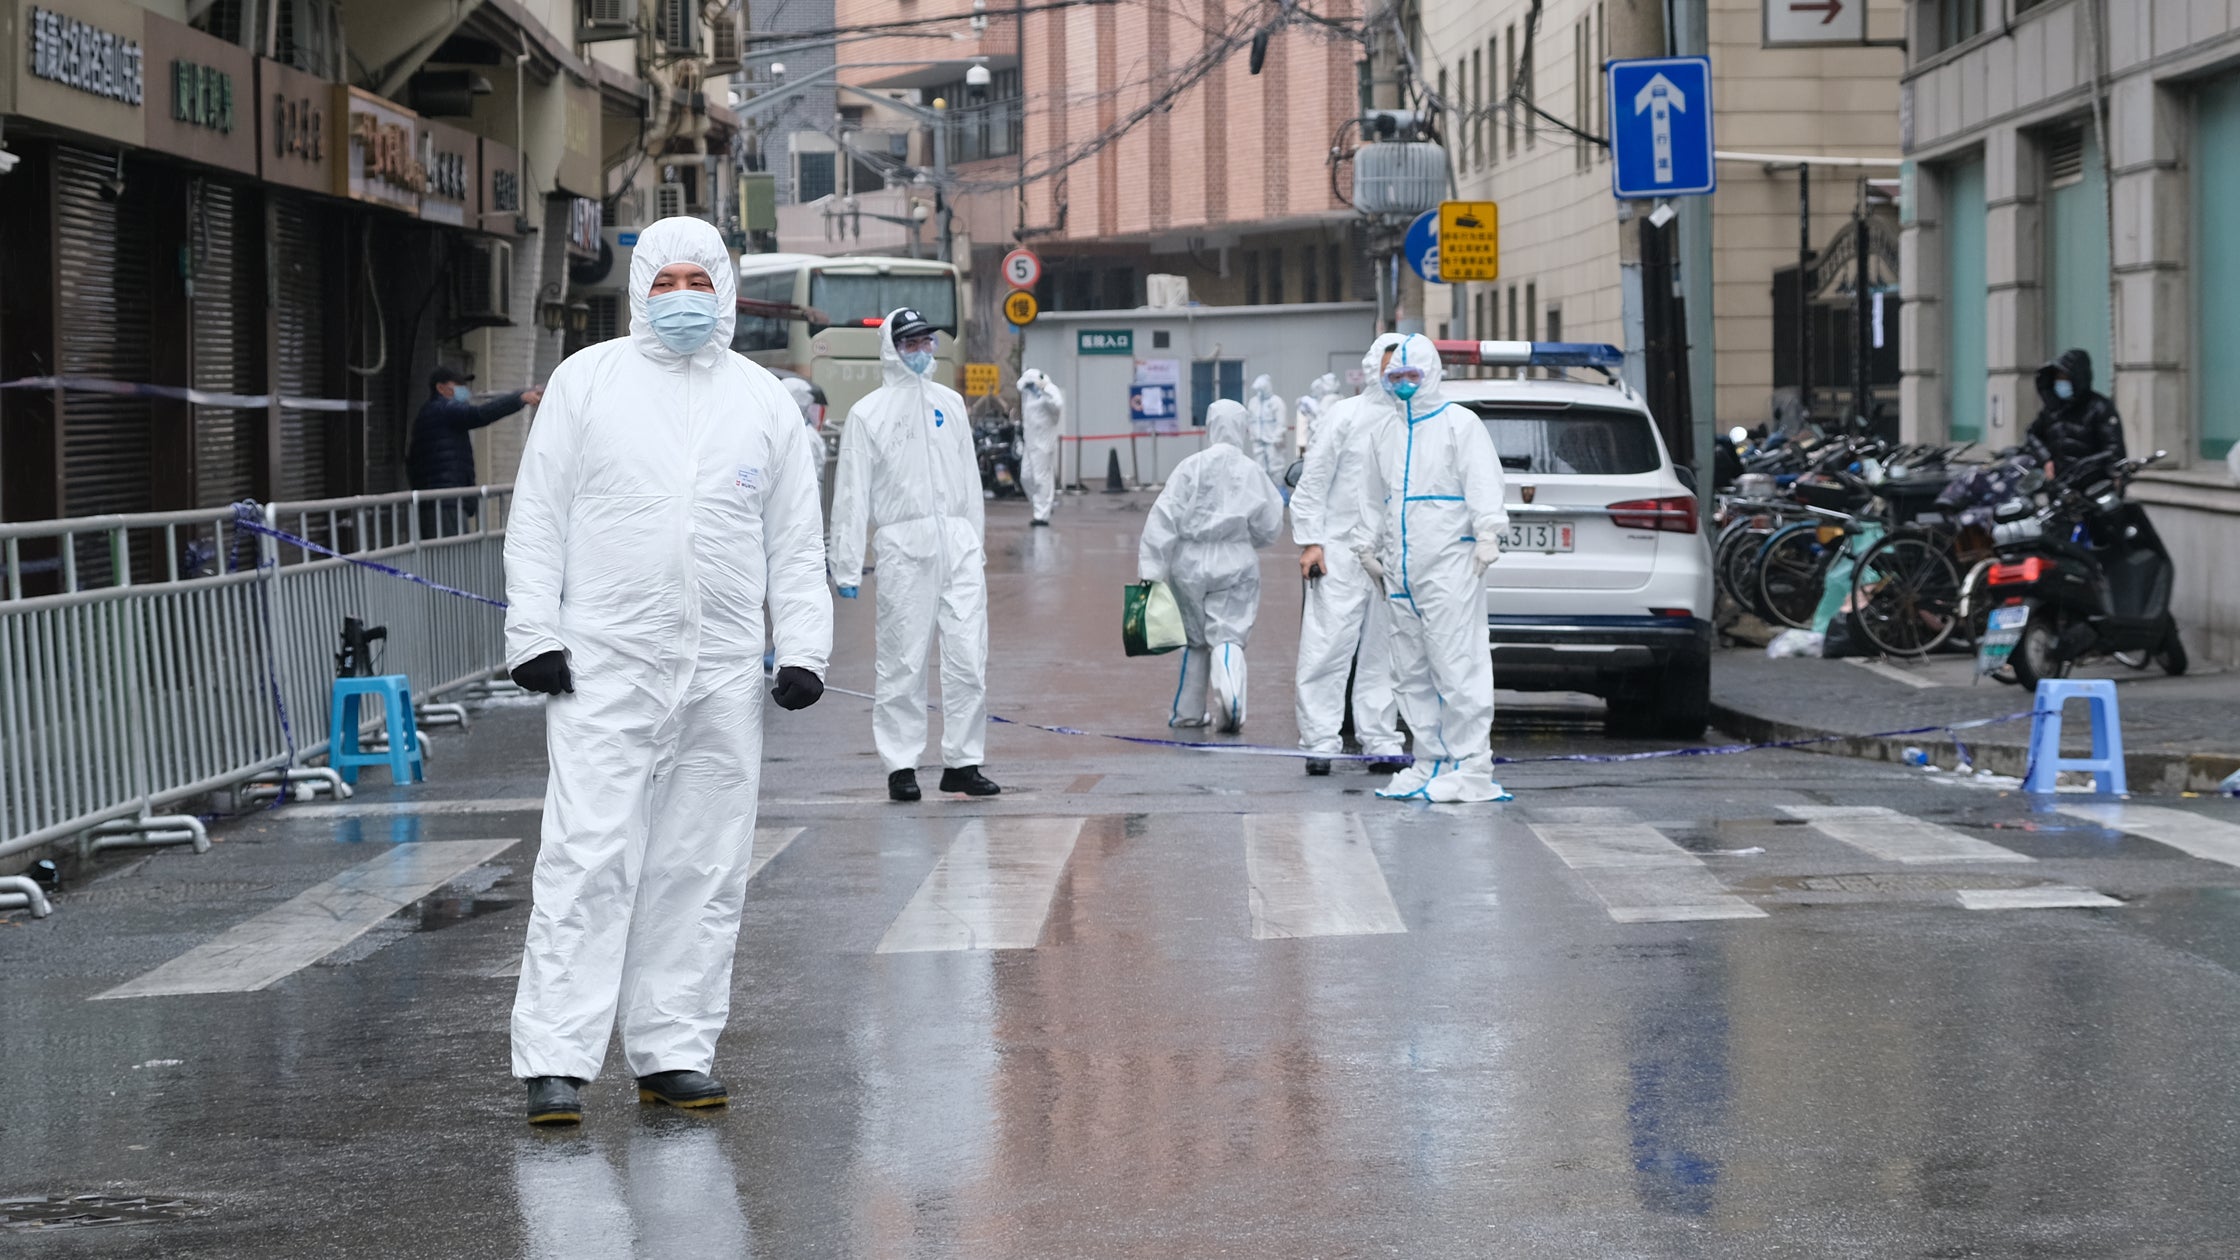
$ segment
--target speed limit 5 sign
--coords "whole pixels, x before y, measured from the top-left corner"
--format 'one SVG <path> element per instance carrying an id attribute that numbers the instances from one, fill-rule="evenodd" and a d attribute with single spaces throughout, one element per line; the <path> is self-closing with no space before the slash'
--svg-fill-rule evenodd
<path id="1" fill-rule="evenodd" d="M 1002 261 L 1001 267 L 1005 279 L 1012 288 L 1022 290 L 1035 288 L 1041 277 L 1042 265 L 1039 257 L 1027 249 L 1019 248 L 1009 252 Z"/>

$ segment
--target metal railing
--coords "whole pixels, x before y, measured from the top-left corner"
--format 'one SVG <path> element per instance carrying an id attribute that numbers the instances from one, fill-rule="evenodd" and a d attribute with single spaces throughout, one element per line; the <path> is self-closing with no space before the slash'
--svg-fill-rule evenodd
<path id="1" fill-rule="evenodd" d="M 123 844 L 208 843 L 200 819 L 161 809 L 262 778 L 334 777 L 301 767 L 327 750 L 335 648 L 344 616 L 388 627 L 380 672 L 409 675 L 417 702 L 486 680 L 503 662 L 503 609 L 351 563 L 368 560 L 493 599 L 502 595 L 504 526 L 510 485 L 263 506 L 244 519 L 225 509 L 0 524 L 0 857 L 77 834 L 89 849 Z M 274 529 L 349 558 L 340 558 L 272 536 Z"/>

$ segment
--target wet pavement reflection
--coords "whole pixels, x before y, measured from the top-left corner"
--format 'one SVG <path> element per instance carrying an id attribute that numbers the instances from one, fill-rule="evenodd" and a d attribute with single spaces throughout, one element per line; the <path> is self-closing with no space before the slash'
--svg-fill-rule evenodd
<path id="1" fill-rule="evenodd" d="M 1189 754 L 999 725 L 989 737 L 1001 798 L 886 804 L 864 703 L 833 693 L 811 711 L 770 715 L 762 826 L 720 1072 L 733 1089 L 727 1113 L 687 1115 L 640 1105 L 612 1055 L 578 1133 L 528 1132 L 505 1044 L 542 791 L 542 727 L 535 706 L 489 705 L 468 732 L 442 731 L 424 788 L 371 787 L 347 809 L 287 807 L 224 824 L 209 855 L 137 854 L 75 877 L 47 921 L 0 914 L 0 1255 L 35 1257 L 949 1258 L 2023 1256 L 2225 1255 L 2240 1230 L 2240 872 L 2123 829 L 1900 768 L 1805 754 L 1511 768 L 1509 806 L 1427 807 L 1376 801 L 1358 768 L 1311 780 L 1289 759 Z M 1145 499 L 1091 494 L 1063 499 L 1057 528 L 1030 531 L 1016 502 L 991 504 L 992 711 L 1035 722 L 1162 736 L 1173 661 L 1122 659 L 1114 626 Z M 519 840 L 318 960 L 257 991 L 89 1001 L 400 847 Z M 1298 579 L 1284 554 L 1268 553 L 1247 741 L 1286 746 Z M 1510 754 L 1633 751 L 1603 738 L 1592 702 L 1507 696 L 1496 738 Z M 1920 866 L 1880 859 L 1810 820 L 1827 805 L 1894 810 L 1964 856 Z M 869 689 L 870 601 L 840 606 L 834 684 Z M 2104 909 L 1968 910 L 1959 894 L 2067 887 L 2106 895 Z M 2164 801 L 2204 819 L 2240 825 L 2230 803 Z M 1562 816 L 1562 846 L 1533 830 Z M 1298 836 L 1326 847 L 1290 862 Z"/>

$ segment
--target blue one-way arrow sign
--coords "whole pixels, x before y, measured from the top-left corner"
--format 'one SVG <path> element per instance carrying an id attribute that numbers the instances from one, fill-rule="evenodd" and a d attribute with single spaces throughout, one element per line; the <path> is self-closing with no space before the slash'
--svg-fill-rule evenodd
<path id="1" fill-rule="evenodd" d="M 1709 58 L 1686 57 L 1612 61 L 1607 64 L 1610 101 L 1613 191 L 1621 199 L 1640 199 L 1711 193 L 1716 188 Z"/>

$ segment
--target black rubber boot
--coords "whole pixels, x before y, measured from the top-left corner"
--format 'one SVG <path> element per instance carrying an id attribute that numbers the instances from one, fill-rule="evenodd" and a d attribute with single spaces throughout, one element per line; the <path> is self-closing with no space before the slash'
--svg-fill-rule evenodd
<path id="1" fill-rule="evenodd" d="M 527 1120 L 533 1126 L 559 1126 L 580 1124 L 583 1117 L 579 1091 L 585 1082 L 579 1079 L 555 1076 L 527 1078 Z"/>
<path id="2" fill-rule="evenodd" d="M 979 797 L 992 796 L 1000 793 L 1000 786 L 985 777 L 978 766 L 945 768 L 939 785 L 940 791 L 962 793 L 969 796 Z"/>
<path id="3" fill-rule="evenodd" d="M 916 802 L 922 799 L 922 793 L 917 781 L 914 769 L 907 768 L 890 773 L 888 780 L 888 789 L 891 800 L 898 802 Z"/>
<path id="4" fill-rule="evenodd" d="M 1370 760 L 1367 764 L 1367 773 L 1388 775 L 1400 773 L 1413 765 L 1413 759 L 1404 755 Z"/>
<path id="5" fill-rule="evenodd" d="M 1305 764 L 1305 773 L 1311 777 L 1325 777 L 1331 774 L 1332 764 L 1328 759 L 1306 759 Z"/>
<path id="6" fill-rule="evenodd" d="M 728 1094 L 726 1086 L 705 1073 L 691 1070 L 674 1070 L 661 1072 L 637 1078 L 640 1103 L 659 1103 L 687 1110 L 727 1106 Z"/>

